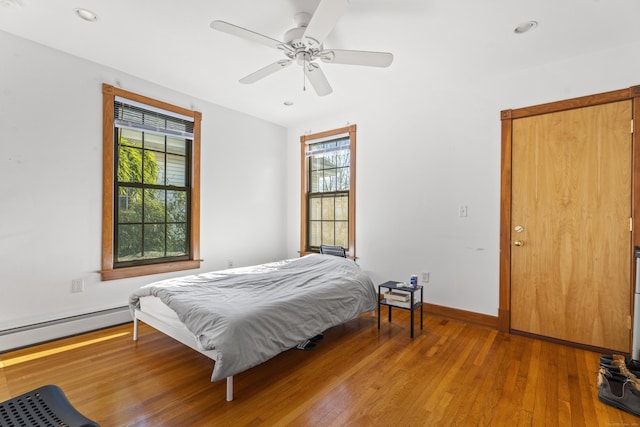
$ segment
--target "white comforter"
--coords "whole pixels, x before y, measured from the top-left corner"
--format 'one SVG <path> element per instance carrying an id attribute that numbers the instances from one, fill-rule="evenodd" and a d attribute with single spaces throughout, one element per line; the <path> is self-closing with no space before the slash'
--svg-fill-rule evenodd
<path id="1" fill-rule="evenodd" d="M 244 268 L 194 275 L 161 281 L 144 286 L 132 294 L 129 301 L 131 308 L 139 308 L 139 297 L 151 295 L 156 296 L 177 313 L 178 317 L 194 335 L 202 349 L 218 351 L 211 380 L 218 380 L 236 374 L 265 361 L 285 350 L 292 348 L 299 342 L 356 317 L 360 314 L 377 309 L 377 293 L 369 277 L 351 260 L 327 255 L 309 255 L 301 258 Z"/>

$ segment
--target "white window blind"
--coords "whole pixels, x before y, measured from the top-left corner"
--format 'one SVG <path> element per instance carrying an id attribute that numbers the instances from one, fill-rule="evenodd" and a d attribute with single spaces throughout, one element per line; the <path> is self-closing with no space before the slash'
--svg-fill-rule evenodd
<path id="1" fill-rule="evenodd" d="M 315 156 L 330 153 L 342 151 L 348 151 L 350 148 L 350 139 L 347 133 L 346 136 L 342 135 L 334 136 L 317 140 L 314 140 L 309 142 L 305 141 L 307 148 L 305 151 L 305 157 Z"/>
<path id="2" fill-rule="evenodd" d="M 130 129 L 153 133 L 166 136 L 171 136 L 189 139 L 193 139 L 193 132 L 194 118 L 182 115 L 169 111 L 139 103 L 134 101 L 119 97 L 115 97 L 114 104 L 114 123 L 117 128 Z"/>

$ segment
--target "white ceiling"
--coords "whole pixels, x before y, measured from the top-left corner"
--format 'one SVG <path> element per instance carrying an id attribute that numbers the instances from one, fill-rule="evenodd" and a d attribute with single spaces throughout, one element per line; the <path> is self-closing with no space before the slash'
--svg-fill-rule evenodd
<path id="1" fill-rule="evenodd" d="M 240 78 L 284 57 L 279 51 L 213 30 L 209 26 L 212 20 L 224 20 L 279 40 L 287 30 L 295 26 L 292 16 L 299 11 L 314 12 L 317 0 L 0 0 L 0 29 L 198 98 L 286 126 L 303 125 L 306 121 L 375 102 L 401 102 L 404 96 L 455 87 L 462 80 L 477 79 L 488 74 L 507 73 L 617 46 L 640 41 L 640 0 L 354 0 L 325 41 L 325 48 L 383 51 L 394 53 L 394 62 L 388 69 L 320 63 L 335 92 L 319 98 L 308 83 L 304 92 L 302 69 L 295 64 L 252 85 L 239 84 Z M 520 36 L 512 31 L 521 21 L 536 20 L 540 24 L 535 31 Z M 74 8 L 87 8 L 98 15 L 97 22 L 86 22 L 75 16 Z M 284 105 L 285 100 L 295 102 L 290 108 Z M 126 75 L 120 85 L 127 90 Z"/>

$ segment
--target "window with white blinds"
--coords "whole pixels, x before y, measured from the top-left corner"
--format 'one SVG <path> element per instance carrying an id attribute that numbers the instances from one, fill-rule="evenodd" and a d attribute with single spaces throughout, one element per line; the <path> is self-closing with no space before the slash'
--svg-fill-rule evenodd
<path id="1" fill-rule="evenodd" d="M 109 86 L 108 94 L 103 90 L 112 114 L 105 113 L 105 130 L 111 128 L 113 133 L 105 135 L 105 150 L 110 145 L 112 159 L 111 172 L 105 171 L 105 180 L 112 182 L 112 201 L 102 200 L 111 205 L 111 214 L 106 207 L 103 214 L 112 216 L 103 221 L 103 236 L 110 234 L 108 243 L 103 245 L 103 277 L 119 278 L 118 274 L 110 274 L 111 270 L 131 271 L 139 267 L 164 264 L 168 271 L 183 269 L 175 266 L 183 265 L 187 268 L 198 268 L 182 262 L 198 261 L 199 241 L 194 231 L 199 230 L 199 213 L 193 211 L 199 204 L 199 188 L 194 192 L 193 184 L 198 183 L 199 159 L 194 164 L 194 154 L 199 157 L 199 114 L 175 107 L 175 111 L 164 107 L 173 107 L 160 102 L 133 94 L 127 99 L 127 92 Z M 141 270 L 150 271 L 132 275 L 151 274 L 158 270 Z M 122 95 L 110 96 L 115 92 L 121 91 Z"/>
<path id="2" fill-rule="evenodd" d="M 321 245 L 341 246 L 346 249 L 350 257 L 355 257 L 355 177 L 353 173 L 355 165 L 355 124 L 349 127 L 302 137 L 304 160 L 303 183 L 302 236 L 301 253 L 318 252 Z"/>
<path id="3" fill-rule="evenodd" d="M 193 138 L 193 121 L 174 116 L 167 112 L 161 112 L 136 103 L 132 105 L 125 100 L 116 98 L 114 105 L 114 122 L 116 138 L 116 147 L 114 155 L 117 174 L 114 191 L 117 196 L 115 210 L 115 240 L 114 267 L 137 265 L 151 262 L 189 260 L 189 200 L 190 196 L 189 179 L 190 149 Z"/>

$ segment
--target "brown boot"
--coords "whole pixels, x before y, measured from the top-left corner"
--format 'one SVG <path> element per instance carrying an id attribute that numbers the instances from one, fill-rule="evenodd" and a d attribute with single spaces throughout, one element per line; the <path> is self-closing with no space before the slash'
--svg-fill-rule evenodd
<path id="1" fill-rule="evenodd" d="M 600 358 L 600 366 L 605 368 L 612 373 L 619 372 L 619 368 L 613 364 L 613 360 L 619 360 L 623 361 L 627 369 L 633 374 L 640 379 L 640 361 L 631 359 L 628 359 L 621 355 L 615 354 L 609 354 L 607 355 L 602 355 Z"/>
<path id="2" fill-rule="evenodd" d="M 640 392 L 635 385 L 630 379 L 619 374 L 615 374 L 611 373 L 604 368 L 600 368 L 597 379 L 598 389 L 598 399 L 602 402 L 610 406 L 618 408 L 630 413 L 636 416 L 640 416 Z"/>
<path id="3" fill-rule="evenodd" d="M 620 355 L 617 359 L 615 356 L 611 364 L 619 369 L 620 374 L 628 378 L 629 380 L 638 391 L 640 391 L 640 379 L 633 373 L 629 370 L 625 362 L 624 358 Z"/>

